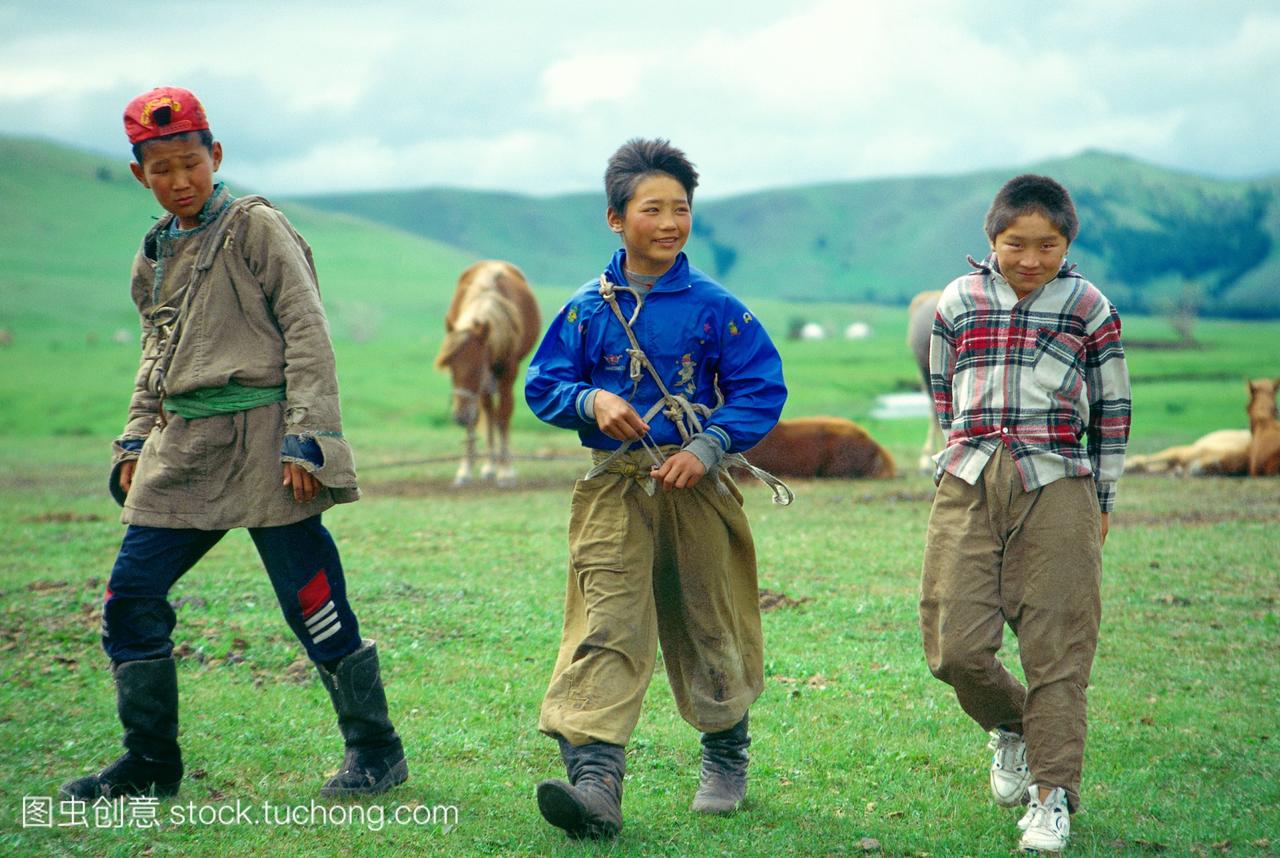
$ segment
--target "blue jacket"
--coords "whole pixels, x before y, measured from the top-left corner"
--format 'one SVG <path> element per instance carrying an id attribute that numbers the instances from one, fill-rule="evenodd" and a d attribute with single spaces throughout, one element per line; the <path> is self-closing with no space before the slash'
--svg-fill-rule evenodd
<path id="1" fill-rule="evenodd" d="M 702 423 L 704 432 L 717 440 L 727 453 L 749 450 L 776 424 L 787 396 L 779 354 L 760 322 L 726 289 L 690 264 L 682 252 L 672 267 L 653 285 L 632 331 L 672 394 L 715 408 L 717 382 L 726 402 Z M 554 318 L 526 372 L 525 397 L 535 416 L 553 425 L 577 430 L 584 446 L 612 451 L 622 443 L 604 434 L 583 410 L 583 401 L 597 387 L 627 398 L 642 417 L 663 396 L 647 370 L 643 371 L 633 399 L 627 350 L 631 346 L 622 325 L 598 292 L 598 279 L 581 287 Z M 661 412 L 649 421 L 651 438 L 660 445 L 683 443 L 678 430 Z M 624 250 L 618 250 L 604 273 L 612 283 L 625 285 Z M 631 292 L 616 292 L 620 309 L 629 319 L 637 303 Z"/>

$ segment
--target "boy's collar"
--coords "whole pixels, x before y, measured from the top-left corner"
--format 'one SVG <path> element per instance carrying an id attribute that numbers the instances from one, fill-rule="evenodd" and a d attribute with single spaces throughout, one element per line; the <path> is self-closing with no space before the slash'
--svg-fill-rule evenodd
<path id="1" fill-rule="evenodd" d="M 229 205 L 232 199 L 223 182 L 219 181 L 214 185 L 211 195 L 202 208 L 197 217 L 202 226 L 214 219 Z"/>
<path id="2" fill-rule="evenodd" d="M 991 251 L 980 263 L 971 255 L 966 257 L 969 264 L 979 272 L 997 277 L 1003 282 L 1008 283 L 999 269 L 996 254 Z M 1076 272 L 1078 265 L 1070 262 L 1064 257 L 1061 266 L 1054 279 L 1070 276 L 1081 277 Z"/>
<path id="3" fill-rule="evenodd" d="M 689 265 L 686 254 L 681 250 L 671 267 L 654 283 L 650 292 L 674 291 L 690 288 Z M 606 271 L 607 278 L 617 285 L 626 285 L 627 281 L 625 264 L 626 256 L 625 249 L 620 248 L 615 253 Z"/>
<path id="4" fill-rule="evenodd" d="M 176 235 L 180 234 L 187 235 L 200 231 L 217 219 L 234 200 L 234 199 L 226 189 L 224 182 L 219 181 L 215 184 L 209 197 L 197 215 L 198 225 L 190 229 L 183 229 L 180 225 L 177 217 L 173 216 L 170 223 L 170 232 Z"/>

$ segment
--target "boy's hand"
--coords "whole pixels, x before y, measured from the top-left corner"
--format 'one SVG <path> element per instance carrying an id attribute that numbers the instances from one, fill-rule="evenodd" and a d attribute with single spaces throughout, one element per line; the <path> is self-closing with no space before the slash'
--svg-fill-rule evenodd
<path id="1" fill-rule="evenodd" d="M 1109 529 L 1109 512 L 1101 512 L 1101 544 L 1104 545 L 1106 540 Z"/>
<path id="2" fill-rule="evenodd" d="M 286 462 L 284 466 L 284 476 L 283 485 L 292 489 L 294 500 L 300 503 L 309 503 L 314 499 L 319 489 L 319 483 L 309 472 L 295 462 Z"/>
<path id="3" fill-rule="evenodd" d="M 630 403 L 616 394 L 601 389 L 596 393 L 593 405 L 594 415 L 598 426 L 606 435 L 617 440 L 626 441 L 637 440 L 648 432 L 649 428 Z"/>
<path id="4" fill-rule="evenodd" d="M 122 461 L 118 476 L 118 483 L 123 493 L 127 495 L 131 487 L 134 473 L 136 469 L 137 463 L 137 459 Z"/>
<path id="5" fill-rule="evenodd" d="M 686 451 L 680 451 L 671 456 L 660 466 L 655 466 L 650 475 L 653 479 L 661 482 L 664 490 L 691 488 L 706 474 L 706 468 L 696 456 Z"/>

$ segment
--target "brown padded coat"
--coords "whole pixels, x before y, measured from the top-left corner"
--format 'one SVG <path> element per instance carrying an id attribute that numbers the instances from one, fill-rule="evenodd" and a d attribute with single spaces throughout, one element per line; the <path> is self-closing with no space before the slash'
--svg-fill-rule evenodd
<path id="1" fill-rule="evenodd" d="M 141 316 L 143 353 L 124 431 L 114 445 L 111 486 L 119 501 L 117 475 L 124 460 L 138 458 L 132 486 L 123 502 L 125 524 L 209 530 L 287 525 L 359 497 L 352 453 L 342 434 L 337 377 L 328 324 L 322 307 L 310 249 L 280 212 L 259 196 L 233 200 L 220 184 L 206 208 L 207 218 L 197 229 L 171 232 L 172 215 L 162 218 L 145 238 L 133 265 L 132 296 Z M 285 386 L 285 400 L 243 411 L 189 420 L 168 411 L 160 421 L 162 397 L 223 386 L 232 381 L 251 387 Z M 312 502 L 299 504 L 282 484 L 284 461 L 296 461 L 324 486 Z M 315 439 L 324 457 L 321 466 L 280 454 L 285 434 Z M 180 321 L 172 349 L 166 350 L 165 320 L 181 307 Z M 146 439 L 139 455 L 126 449 L 125 441 Z"/>

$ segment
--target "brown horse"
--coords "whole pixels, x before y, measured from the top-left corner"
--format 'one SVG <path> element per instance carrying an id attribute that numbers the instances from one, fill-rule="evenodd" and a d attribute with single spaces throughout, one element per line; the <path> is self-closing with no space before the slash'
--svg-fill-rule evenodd
<path id="1" fill-rule="evenodd" d="M 488 459 L 481 469 L 481 480 L 495 479 L 500 486 L 514 486 L 515 473 L 509 448 L 509 426 L 514 407 L 513 387 L 521 360 L 530 352 L 540 331 L 541 321 L 537 303 L 521 271 L 509 262 L 490 260 L 475 263 L 461 274 L 445 321 L 446 335 L 435 363 L 437 369 L 448 367 L 453 379 L 452 414 L 455 423 L 466 428 L 466 450 L 453 481 L 456 486 L 470 483 L 476 454 L 476 424 L 482 416 L 487 430 Z M 495 427 L 501 444 L 495 449 Z"/>
<path id="2" fill-rule="evenodd" d="M 918 469 L 923 473 L 933 474 L 934 468 L 932 457 L 943 449 L 945 440 L 933 407 L 933 396 L 930 387 L 930 340 L 938 302 L 942 293 L 938 291 L 926 291 L 918 294 L 912 299 L 908 312 L 907 343 L 912 352 L 921 376 L 922 388 L 930 402 L 930 415 L 928 433 L 918 461 Z"/>
<path id="3" fill-rule="evenodd" d="M 877 443 L 856 423 L 842 418 L 828 417 L 807 417 L 780 421 L 756 446 L 747 451 L 746 457 L 750 463 L 779 477 L 828 478 L 856 477 L 887 478 L 895 476 L 895 465 L 891 454 Z"/>
<path id="4" fill-rule="evenodd" d="M 1248 472 L 1248 454 L 1251 436 L 1249 430 L 1225 429 L 1208 433 L 1191 444 L 1171 447 L 1154 454 L 1128 457 L 1125 463 L 1125 473 L 1169 473 L 1196 476 L 1200 475 L 1241 476 Z"/>
<path id="5" fill-rule="evenodd" d="M 1277 418 L 1276 396 L 1280 383 L 1280 379 L 1259 379 L 1247 382 L 1250 398 L 1247 408 L 1250 424 L 1251 439 L 1249 449 L 1248 470 L 1249 476 L 1270 476 L 1280 474 L 1280 422 Z"/>

